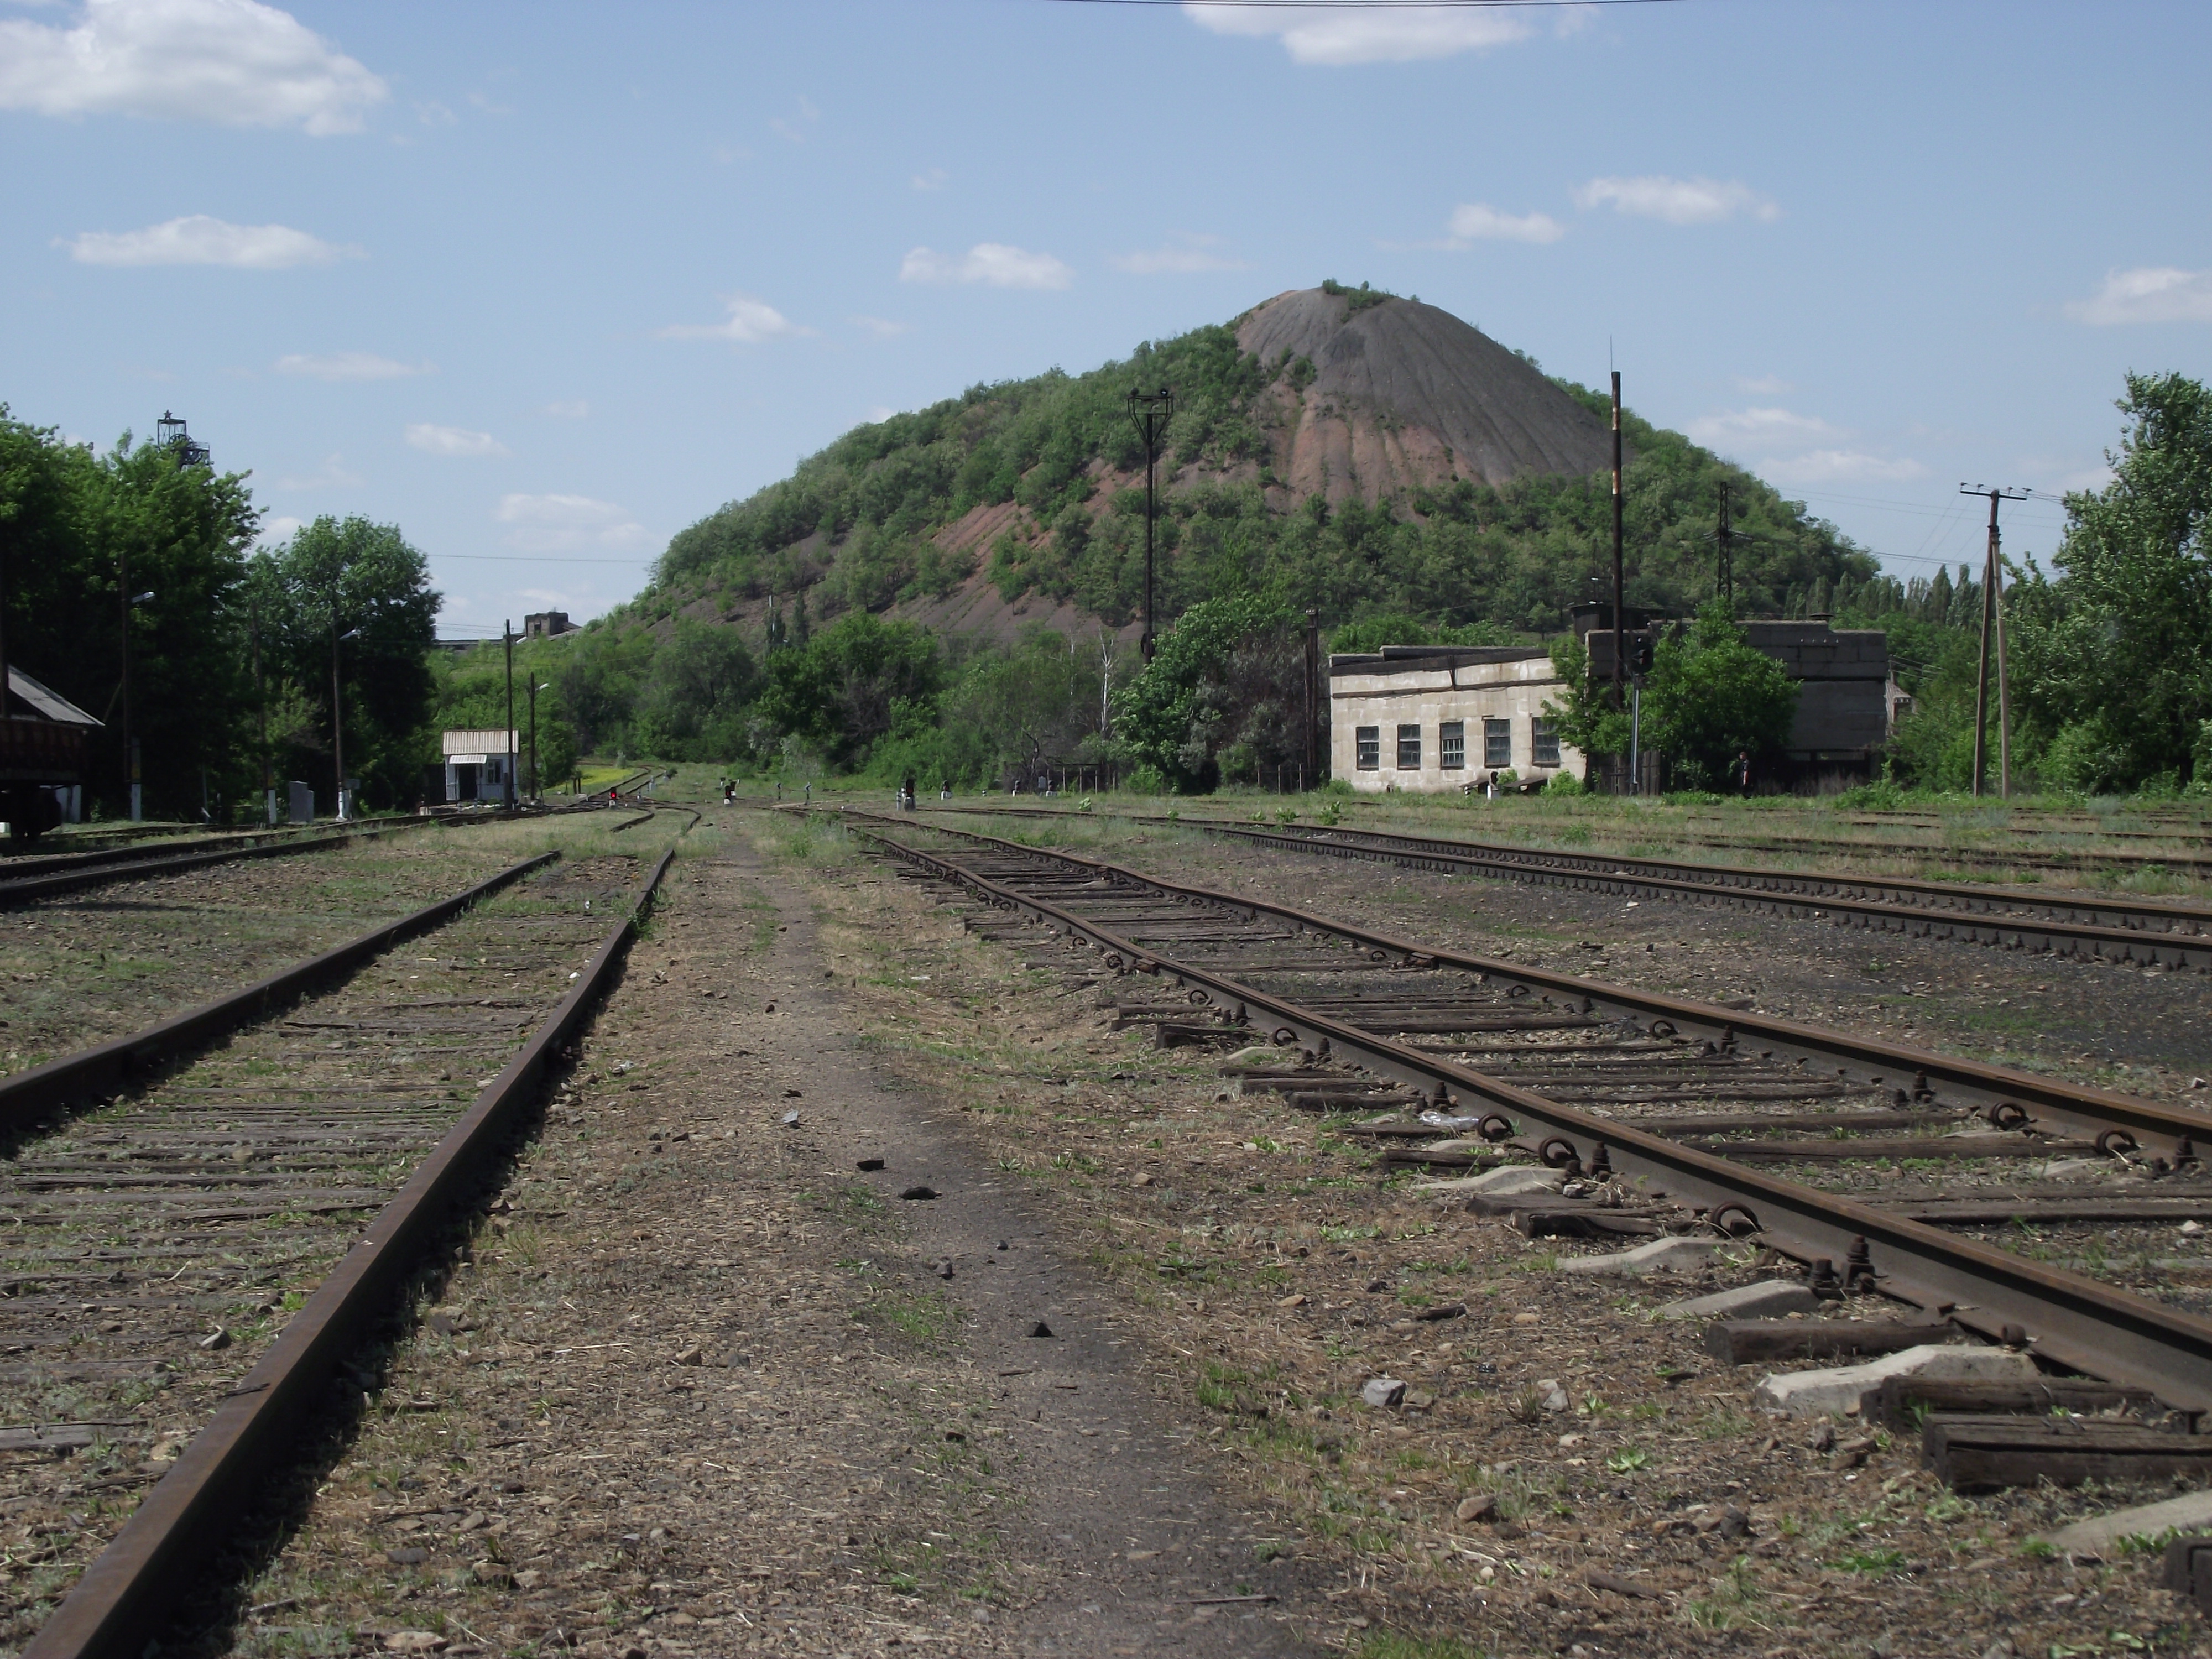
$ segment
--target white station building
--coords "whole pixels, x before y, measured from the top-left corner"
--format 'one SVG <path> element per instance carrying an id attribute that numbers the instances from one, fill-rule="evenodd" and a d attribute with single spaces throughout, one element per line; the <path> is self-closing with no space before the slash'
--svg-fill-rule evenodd
<path id="1" fill-rule="evenodd" d="M 520 752 L 519 732 L 510 730 L 447 730 L 442 734 L 445 779 L 445 799 L 449 803 L 483 800 L 504 802 Z"/>
<path id="2" fill-rule="evenodd" d="M 1332 776 L 1348 780 L 1355 791 L 1436 793 L 1466 788 L 1509 771 L 1523 781 L 1565 771 L 1582 778 L 1587 764 L 1582 752 L 1562 741 L 1544 708 L 1563 700 L 1565 688 L 1544 647 L 1386 647 L 1376 653 L 1333 653 L 1329 664 Z"/>

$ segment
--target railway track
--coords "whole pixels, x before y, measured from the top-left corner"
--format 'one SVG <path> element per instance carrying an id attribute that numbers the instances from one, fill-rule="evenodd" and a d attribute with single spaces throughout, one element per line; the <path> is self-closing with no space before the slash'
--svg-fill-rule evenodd
<path id="1" fill-rule="evenodd" d="M 1188 829 L 1275 851 L 1390 862 L 1408 867 L 1702 905 L 1721 905 L 1863 929 L 2022 951 L 2057 953 L 2200 972 L 2212 971 L 2212 908 L 2111 894 L 1917 880 L 1904 878 L 1779 871 L 1421 836 L 1352 828 L 1255 827 L 1215 819 L 1152 817 L 1133 821 Z"/>
<path id="2" fill-rule="evenodd" d="M 2064 1368 L 2144 1389 L 2190 1413 L 2212 1410 L 2212 1323 L 2197 1312 L 2006 1249 L 1981 1234 L 2016 1218 L 2171 1230 L 2176 1218 L 2212 1214 L 2212 1186 L 2197 1178 L 2212 1117 L 2063 1082 L 1413 943 L 1284 906 L 1193 886 L 1110 863 L 933 825 L 847 813 L 854 834 L 967 909 L 971 928 L 1048 947 L 1044 963 L 1102 986 L 1124 1020 L 1153 1023 L 1167 1041 L 1240 1042 L 1281 1054 L 1279 1065 L 1249 1064 L 1240 1076 L 1313 1109 L 1385 1120 L 1344 1126 L 1347 1133 L 1426 1142 L 1431 1162 L 1479 1167 L 1516 1148 L 1612 1204 L 1579 1206 L 1595 1231 L 1658 1236 L 1692 1216 L 1705 1238 L 1747 1237 L 1807 1266 L 1814 1283 L 1869 1290 Z M 2056 1159 L 2130 1166 L 2124 1189 L 2070 1188 L 2033 1171 Z M 1553 1214 L 1577 1208 L 1547 1191 L 1491 1209 Z"/>
<path id="3" fill-rule="evenodd" d="M 195 841 L 177 847 L 158 843 L 36 859 L 24 873 L 0 876 L 0 908 L 14 907 L 52 896 L 122 881 L 138 881 L 244 860 L 270 859 L 334 849 L 441 820 L 408 818 L 335 833 L 321 831 L 301 835 L 273 830 L 265 835 Z M 12 860 L 3 868 L 13 872 L 24 861 Z"/>
<path id="4" fill-rule="evenodd" d="M 258 1473 L 286 1455 L 299 1416 L 326 1403 L 328 1382 L 355 1352 L 606 981 L 673 852 L 567 860 L 540 854 L 468 896 L 475 902 L 358 942 L 383 951 L 337 984 L 266 997 L 259 1016 L 211 1051 L 206 1021 L 173 1020 L 109 1048 L 133 1055 L 138 1085 L 21 1143 L 0 1183 L 0 1449 L 37 1455 L 0 1460 L 0 1510 L 15 1545 L 9 1638 L 31 1655 L 136 1655 L 170 1612 L 210 1544 L 234 1528 Z M 0 1086 L 0 1107 L 50 1108 L 52 1091 L 33 1073 Z"/>

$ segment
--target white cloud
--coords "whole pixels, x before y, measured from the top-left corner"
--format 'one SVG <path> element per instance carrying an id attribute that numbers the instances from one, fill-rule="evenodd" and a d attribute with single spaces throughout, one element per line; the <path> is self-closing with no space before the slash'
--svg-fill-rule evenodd
<path id="1" fill-rule="evenodd" d="M 357 487 L 365 482 L 362 477 L 345 467 L 339 454 L 332 453 L 313 472 L 278 477 L 273 486 L 276 490 L 292 492 Z"/>
<path id="2" fill-rule="evenodd" d="M 647 532 L 617 505 L 578 495 L 509 494 L 502 497 L 495 514 L 497 521 L 513 526 L 507 538 L 508 544 L 526 552 L 548 553 L 597 547 L 615 550 L 630 550 L 644 546 L 650 540 Z"/>
<path id="3" fill-rule="evenodd" d="M 279 358 L 274 366 L 279 374 L 314 378 L 326 381 L 368 381 L 404 378 L 435 373 L 435 366 L 428 362 L 408 364 L 362 350 L 323 355 L 292 354 Z"/>
<path id="4" fill-rule="evenodd" d="M 1449 246 L 1463 247 L 1476 240 L 1503 240 L 1539 244 L 1554 243 L 1565 234 L 1565 226 L 1540 211 L 1517 216 L 1504 213 L 1485 204 L 1467 204 L 1455 207 L 1448 222 Z"/>
<path id="5" fill-rule="evenodd" d="M 1784 395 L 1795 390 L 1794 385 L 1777 376 L 1769 375 L 1756 377 L 1735 376 L 1731 381 L 1737 390 L 1750 395 L 1763 396 L 1775 396 Z"/>
<path id="6" fill-rule="evenodd" d="M 19 21 L 0 21 L 0 106 L 54 116 L 109 113 L 199 120 L 234 126 L 298 127 L 317 137 L 360 130 L 366 112 L 389 95 L 385 82 L 283 11 L 248 0 L 87 0 L 73 27 Z"/>
<path id="7" fill-rule="evenodd" d="M 913 177 L 910 182 L 913 189 L 919 191 L 933 191 L 942 188 L 949 180 L 949 175 L 944 168 L 933 167 Z"/>
<path id="8" fill-rule="evenodd" d="M 793 324 L 765 302 L 741 294 L 727 296 L 725 301 L 731 314 L 726 322 L 712 325 L 675 325 L 658 331 L 658 337 L 721 339 L 749 343 L 780 337 L 795 337 L 811 332 Z"/>
<path id="9" fill-rule="evenodd" d="M 554 418 L 580 420 L 588 416 L 589 408 L 587 400 L 579 399 L 556 401 L 544 407 L 543 413 Z"/>
<path id="10" fill-rule="evenodd" d="M 903 258 L 899 279 L 904 282 L 981 283 L 995 287 L 1059 290 L 1068 287 L 1074 275 L 1071 268 L 1049 253 L 1033 252 L 1009 245 L 981 242 L 971 248 L 963 258 L 953 258 L 926 247 L 915 247 Z"/>
<path id="11" fill-rule="evenodd" d="M 1760 463 L 1759 471 L 1780 483 L 1802 484 L 1832 483 L 1899 482 L 1927 477 L 1929 468 L 1910 458 L 1883 457 L 1856 450 L 1827 448 Z"/>
<path id="12" fill-rule="evenodd" d="M 897 411 L 887 405 L 878 404 L 869 408 L 863 415 L 860 424 L 877 424 L 891 418 Z"/>
<path id="13" fill-rule="evenodd" d="M 1520 41 L 1533 33 L 1529 24 L 1519 15 L 1487 8 L 1438 4 L 1433 7 L 1363 3 L 1356 0 L 1348 4 L 1293 9 L 1210 3 L 1184 5 L 1185 15 L 1200 26 L 1218 34 L 1279 39 L 1294 62 L 1334 66 L 1437 58 Z"/>
<path id="14" fill-rule="evenodd" d="M 1779 407 L 1754 407 L 1697 418 L 1687 424 L 1687 433 L 1695 441 L 1706 446 L 1727 444 L 1759 447 L 1777 443 L 1799 443 L 1815 437 L 1840 435 L 1829 424 L 1815 416 L 1802 415 Z"/>
<path id="15" fill-rule="evenodd" d="M 511 453 L 489 434 L 432 423 L 420 422 L 406 425 L 404 438 L 410 447 L 436 455 L 461 458 L 504 457 Z"/>
<path id="16" fill-rule="evenodd" d="M 1738 180 L 1721 181 L 1703 177 L 1684 179 L 1659 175 L 1594 179 L 1573 192 L 1577 205 L 1586 209 L 1608 204 L 1623 214 L 1655 218 L 1677 225 L 1719 222 L 1743 214 L 1767 222 L 1779 217 L 1779 207 Z"/>
<path id="17" fill-rule="evenodd" d="M 1109 262 L 1115 269 L 1132 275 L 1191 274 L 1249 270 L 1249 262 L 1231 257 L 1221 250 L 1226 246 L 1224 239 L 1213 235 L 1183 234 L 1164 247 L 1114 257 Z"/>
<path id="18" fill-rule="evenodd" d="M 263 547 L 275 547 L 289 541 L 295 532 L 304 526 L 305 520 L 295 516 L 280 515 L 264 520 L 257 536 L 257 545 Z"/>
<path id="19" fill-rule="evenodd" d="M 900 321 L 866 315 L 856 315 L 850 318 L 849 321 L 880 339 L 893 338 L 909 331 L 910 325 Z"/>
<path id="20" fill-rule="evenodd" d="M 73 260 L 91 264 L 118 266 L 202 264 L 264 270 L 334 263 L 341 258 L 362 256 L 361 248 L 332 245 L 302 231 L 279 225 L 240 226 L 202 215 L 192 215 L 136 231 L 121 233 L 88 232 L 55 245 L 69 247 Z"/>
<path id="21" fill-rule="evenodd" d="M 2068 303 L 2065 313 L 2079 321 L 2094 325 L 2212 321 L 2212 270 L 2187 270 L 2169 267 L 2143 267 L 2109 272 L 2098 293 L 2089 300 Z"/>

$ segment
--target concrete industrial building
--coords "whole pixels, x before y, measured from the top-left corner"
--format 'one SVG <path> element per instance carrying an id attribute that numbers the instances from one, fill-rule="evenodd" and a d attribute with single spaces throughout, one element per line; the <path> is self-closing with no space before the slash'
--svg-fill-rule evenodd
<path id="1" fill-rule="evenodd" d="M 1626 766 L 1608 768 L 1603 779 L 1593 777 L 1590 759 L 1559 738 L 1545 708 L 1564 701 L 1565 688 L 1546 647 L 1386 647 L 1376 653 L 1334 654 L 1329 661 L 1332 774 L 1359 791 L 1433 793 L 1470 788 L 1507 771 L 1522 784 L 1544 781 L 1559 771 L 1618 788 Z M 1890 675 L 1886 635 L 1879 630 L 1834 630 L 1824 618 L 1804 620 L 1754 619 L 1742 623 L 1748 643 L 1782 664 L 1800 685 L 1799 704 L 1780 772 L 1761 781 L 1789 787 L 1819 787 L 1870 779 L 1899 714 L 1909 706 Z M 1589 676 L 1597 683 L 1611 679 L 1613 643 L 1608 608 L 1577 606 L 1574 626 L 1587 645 Z M 1674 626 L 1631 612 L 1631 639 L 1650 640 Z M 1653 757 L 1644 787 L 1663 788 L 1663 758 Z"/>
<path id="2" fill-rule="evenodd" d="M 1388 787 L 1425 793 L 1466 788 L 1510 770 L 1521 778 L 1547 778 L 1562 769 L 1583 776 L 1586 757 L 1559 738 L 1544 707 L 1564 697 L 1565 688 L 1545 647 L 1386 647 L 1376 653 L 1333 653 L 1329 664 L 1332 776 L 1347 780 L 1356 790 L 1380 793 Z"/>

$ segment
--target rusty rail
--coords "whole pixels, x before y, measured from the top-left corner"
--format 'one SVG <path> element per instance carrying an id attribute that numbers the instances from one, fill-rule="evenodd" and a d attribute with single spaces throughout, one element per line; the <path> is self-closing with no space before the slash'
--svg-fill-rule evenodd
<path id="1" fill-rule="evenodd" d="M 355 968 L 416 933 L 442 924 L 462 911 L 561 855 L 550 851 L 522 861 L 462 891 L 370 931 L 231 993 L 131 1034 L 43 1063 L 0 1080 L 0 1128 L 21 1128 L 47 1113 L 87 1097 L 111 1091 L 270 1012 L 322 979 Z"/>
<path id="2" fill-rule="evenodd" d="M 860 830 L 860 836 L 1002 910 L 1022 913 L 1099 951 L 1109 970 L 1170 975 L 1194 1004 L 1211 1005 L 1277 1045 L 1358 1065 L 1377 1076 L 1423 1091 L 1443 1109 L 1464 1110 L 1472 1100 L 1500 1109 L 1512 1136 L 1538 1132 L 1585 1164 L 1596 1164 L 1601 1148 L 1610 1166 L 1670 1199 L 1701 1208 L 1724 1231 L 1758 1234 L 1760 1242 L 1802 1261 L 1869 1262 L 1881 1291 L 1999 1340 L 2024 1341 L 2069 1369 L 2149 1388 L 2172 1404 L 2194 1412 L 2212 1411 L 2212 1322 L 1846 1198 L 1776 1177 L 1613 1119 L 1601 1118 L 1214 972 L 1170 957 L 1042 898 L 1027 895 L 878 831 Z M 1255 918 L 1262 913 L 1396 956 L 1406 966 L 1447 965 L 1567 993 L 1583 1008 L 1611 1003 L 1644 1013 L 1653 1036 L 1683 1036 L 1679 1020 L 1724 1031 L 1730 1012 L 1413 945 L 1284 906 L 1170 882 L 1077 854 L 939 829 L 933 830 L 1012 855 L 1061 862 L 1121 885 Z M 1773 1021 L 1765 1024 L 1840 1053 L 1910 1054 Z M 2002 1075 L 1997 1069 L 1929 1057 L 1930 1063 Z M 2192 1127 L 2203 1136 L 2212 1119 L 2195 1118 Z M 2103 1097 L 2154 1113 L 2165 1109 Z"/>
<path id="3" fill-rule="evenodd" d="M 577 982 L 386 1206 L 203 1429 L 23 1651 L 24 1659 L 138 1659 L 210 1552 L 252 1497 L 254 1481 L 283 1455 L 288 1437 L 374 1319 L 411 1273 L 436 1229 L 453 1211 L 619 965 L 675 854 L 672 848 L 658 860 L 630 914 L 609 933 Z"/>

